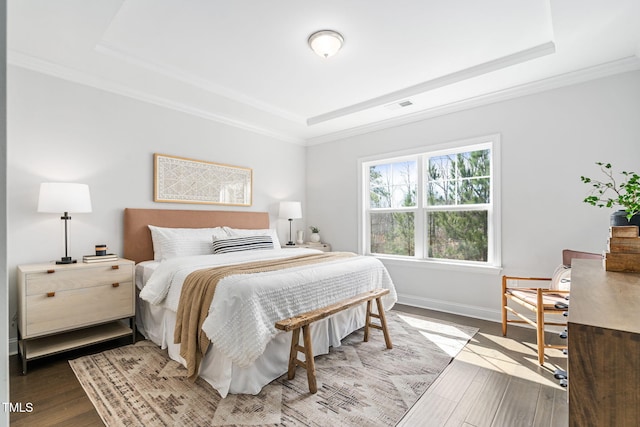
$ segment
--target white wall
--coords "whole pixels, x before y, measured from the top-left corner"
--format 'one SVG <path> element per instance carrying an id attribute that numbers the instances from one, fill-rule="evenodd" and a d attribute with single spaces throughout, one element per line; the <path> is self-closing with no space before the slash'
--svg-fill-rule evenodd
<path id="1" fill-rule="evenodd" d="M 597 209 L 581 202 L 588 190 L 578 177 L 598 175 L 594 161 L 611 162 L 615 168 L 640 172 L 640 72 L 632 72 L 473 109 L 326 144 L 309 147 L 307 151 L 307 223 L 319 225 L 323 240 L 333 245 L 334 250 L 357 250 L 358 215 L 357 210 L 357 160 L 363 157 L 496 133 L 502 137 L 502 275 L 550 275 L 560 262 L 562 248 L 601 252 L 606 248 L 609 210 Z M 438 268 L 411 263 L 385 262 L 396 284 L 401 302 L 495 320 L 499 319 L 500 283 L 499 273 L 486 273 Z"/>
<path id="2" fill-rule="evenodd" d="M 7 3 L 3 0 L 0 3 L 0 112 L 0 204 L 1 208 L 0 213 L 0 278 L 2 298 L 0 298 L 0 326 L 0 374 L 0 402 L 9 402 L 9 335 L 8 320 L 10 311 L 8 302 L 9 288 L 7 269 L 7 221 L 6 174 L 7 170 L 6 105 L 6 32 L 7 27 L 6 16 Z M 0 425 L 9 425 L 9 411 L 3 411 L 0 415 Z"/>
<path id="3" fill-rule="evenodd" d="M 10 293 L 10 317 L 16 312 L 16 268 L 18 264 L 41 262 L 58 259 L 64 254 L 62 221 L 59 214 L 36 213 L 39 184 L 46 181 L 78 182 L 89 184 L 94 212 L 83 214 L 73 214 L 70 223 L 70 256 L 77 258 L 94 251 L 95 243 L 106 243 L 113 252 L 122 254 L 122 212 L 125 207 L 170 209 L 221 209 L 271 212 L 272 226 L 277 226 L 282 240 L 288 233 L 288 223 L 277 219 L 277 207 L 280 200 L 304 200 L 305 147 L 282 142 L 242 130 L 16 67 L 9 67 L 8 74 L 8 261 Z M 251 207 L 223 207 L 215 205 L 153 203 L 153 153 L 160 153 L 253 168 L 253 203 Z M 16 332 L 13 326 L 10 335 L 15 338 Z"/>

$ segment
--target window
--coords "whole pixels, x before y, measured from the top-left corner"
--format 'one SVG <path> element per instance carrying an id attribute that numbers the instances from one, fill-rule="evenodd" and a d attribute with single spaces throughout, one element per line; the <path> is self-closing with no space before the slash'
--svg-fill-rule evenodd
<path id="1" fill-rule="evenodd" d="M 499 265 L 498 230 L 498 204 L 497 189 L 498 135 L 461 142 L 436 149 L 361 161 L 362 180 L 361 223 L 363 252 L 370 254 L 415 259 L 491 265 Z"/>

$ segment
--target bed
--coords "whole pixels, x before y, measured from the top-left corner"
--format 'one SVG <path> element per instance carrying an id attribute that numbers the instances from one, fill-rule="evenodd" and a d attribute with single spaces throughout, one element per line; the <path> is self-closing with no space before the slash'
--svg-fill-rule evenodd
<path id="1" fill-rule="evenodd" d="M 202 328 L 211 343 L 198 368 L 198 375 L 210 384 L 224 397 L 229 393 L 257 394 L 267 384 L 287 372 L 291 334 L 275 330 L 276 321 L 356 295 L 374 288 L 386 288 L 391 291 L 382 300 L 385 310 L 389 310 L 398 299 L 390 276 L 380 261 L 372 257 L 336 255 L 330 259 L 308 265 L 257 273 L 225 276 L 219 282 Z M 269 215 L 265 212 L 146 209 L 128 209 L 124 210 L 124 257 L 136 261 L 136 285 L 139 291 L 136 318 L 138 328 L 145 337 L 168 351 L 170 358 L 184 365 L 186 360 L 180 356 L 180 345 L 173 342 L 182 284 L 191 273 L 215 266 L 243 264 L 326 254 L 312 249 L 280 249 L 276 233 L 269 229 Z M 365 325 L 365 305 L 344 311 L 315 323 L 312 334 L 312 344 L 315 356 L 328 353 L 330 346 L 340 346 L 341 339 Z M 201 253 L 217 246 L 212 242 L 227 243 L 245 239 L 237 236 L 269 236 L 256 238 L 271 242 L 276 247 L 215 253 Z"/>

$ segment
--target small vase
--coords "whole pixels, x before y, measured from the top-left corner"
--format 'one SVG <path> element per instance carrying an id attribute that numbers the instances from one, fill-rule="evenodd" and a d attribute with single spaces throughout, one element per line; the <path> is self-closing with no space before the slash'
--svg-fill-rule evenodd
<path id="1" fill-rule="evenodd" d="M 320 242 L 320 235 L 317 233 L 312 233 L 310 236 L 310 241 L 314 243 L 316 243 Z"/>
<path id="2" fill-rule="evenodd" d="M 622 226 L 635 225 L 640 226 L 640 214 L 635 214 L 629 221 L 626 216 L 628 214 L 623 210 L 619 210 L 610 215 L 610 226 Z"/>
<path id="3" fill-rule="evenodd" d="M 304 242 L 304 231 L 302 230 L 298 230 L 297 233 L 297 238 L 296 243 L 300 245 L 302 245 Z"/>

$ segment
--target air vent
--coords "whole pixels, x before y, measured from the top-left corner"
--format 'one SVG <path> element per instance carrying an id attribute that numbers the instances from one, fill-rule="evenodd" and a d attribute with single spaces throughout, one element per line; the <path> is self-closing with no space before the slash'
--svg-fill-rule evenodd
<path id="1" fill-rule="evenodd" d="M 400 101 L 385 105 L 386 109 L 394 110 L 406 107 L 413 105 L 412 101 L 408 100 L 402 100 L 404 101 Z"/>

